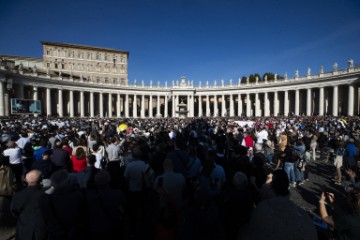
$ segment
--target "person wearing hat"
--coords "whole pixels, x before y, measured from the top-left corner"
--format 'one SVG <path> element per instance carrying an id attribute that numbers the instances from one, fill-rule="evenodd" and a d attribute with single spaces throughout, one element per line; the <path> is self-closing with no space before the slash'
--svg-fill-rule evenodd
<path id="1" fill-rule="evenodd" d="M 22 161 L 22 154 L 21 149 L 17 146 L 15 142 L 10 140 L 6 145 L 7 147 L 8 148 L 4 150 L 3 155 L 9 157 L 9 160 L 10 166 L 15 176 L 16 182 L 17 185 L 20 186 L 22 181 L 23 166 Z"/>

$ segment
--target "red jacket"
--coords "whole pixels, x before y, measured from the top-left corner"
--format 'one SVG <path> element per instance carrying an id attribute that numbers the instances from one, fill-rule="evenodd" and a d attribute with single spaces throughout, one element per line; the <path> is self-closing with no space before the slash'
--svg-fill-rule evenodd
<path id="1" fill-rule="evenodd" d="M 87 165 L 86 162 L 86 155 L 84 158 L 80 159 L 78 159 L 74 156 L 72 156 L 71 159 L 72 159 L 73 169 L 74 172 L 79 172 L 85 169 Z"/>

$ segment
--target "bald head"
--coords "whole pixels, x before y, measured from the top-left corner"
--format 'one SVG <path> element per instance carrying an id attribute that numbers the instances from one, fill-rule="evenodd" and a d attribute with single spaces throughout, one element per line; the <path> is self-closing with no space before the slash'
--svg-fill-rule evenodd
<path id="1" fill-rule="evenodd" d="M 33 170 L 29 172 L 26 175 L 25 180 L 28 184 L 28 186 L 34 186 L 38 184 L 40 180 L 41 176 L 41 171 L 37 170 Z"/>

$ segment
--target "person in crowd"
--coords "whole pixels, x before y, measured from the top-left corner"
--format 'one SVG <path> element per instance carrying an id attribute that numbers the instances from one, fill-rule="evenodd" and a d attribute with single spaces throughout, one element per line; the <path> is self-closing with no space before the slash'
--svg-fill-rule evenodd
<path id="1" fill-rule="evenodd" d="M 247 131 L 244 132 L 244 137 L 242 141 L 241 145 L 248 148 L 253 148 L 254 146 L 254 141 L 249 132 Z"/>
<path id="2" fill-rule="evenodd" d="M 145 162 L 141 160 L 142 153 L 139 147 L 135 147 L 132 151 L 132 157 L 133 161 L 128 164 L 125 169 L 124 176 L 128 184 L 127 201 L 128 207 L 127 205 L 130 226 L 132 234 L 140 233 L 136 231 L 142 224 L 142 219 L 144 211 L 144 180 Z"/>
<path id="3" fill-rule="evenodd" d="M 353 212 L 350 214 L 346 214 L 341 211 L 335 204 L 335 194 L 331 192 L 322 192 L 319 203 L 320 216 L 329 225 L 334 228 L 335 239 L 360 239 L 360 190 L 353 190 L 348 193 L 348 200 Z M 327 205 L 332 209 L 333 215 L 328 214 Z"/>
<path id="4" fill-rule="evenodd" d="M 277 142 L 278 142 L 279 151 L 282 152 L 284 152 L 287 145 L 288 139 L 287 135 L 285 131 L 283 131 L 278 138 Z"/>
<path id="5" fill-rule="evenodd" d="M 64 239 L 75 240 L 83 239 L 86 232 L 84 228 L 85 222 L 85 200 L 83 195 L 75 184 L 76 180 L 72 178 L 66 170 L 60 170 L 51 175 L 51 187 L 42 194 L 39 201 L 40 210 L 45 222 L 47 232 L 50 239 L 56 239 L 60 240 Z"/>
<path id="6" fill-rule="evenodd" d="M 338 185 L 341 185 L 342 179 L 342 171 L 341 169 L 343 165 L 343 158 L 345 151 L 345 144 L 343 140 L 342 139 L 338 139 L 335 143 L 335 156 L 334 165 L 336 169 L 335 172 L 335 176 L 333 179 L 334 183 Z"/>
<path id="7" fill-rule="evenodd" d="M 86 167 L 86 159 L 87 157 L 83 147 L 77 147 L 76 150 L 75 155 L 73 155 L 71 161 L 72 159 L 72 163 L 73 169 L 71 169 L 75 172 L 79 172 L 85 169 Z"/>
<path id="8" fill-rule="evenodd" d="M 248 177 L 244 173 L 240 172 L 236 172 L 233 177 L 232 182 L 233 187 L 229 189 L 224 192 L 223 202 L 221 208 L 221 218 L 225 227 L 226 240 L 231 240 L 236 239 L 239 229 L 245 225 L 250 220 L 252 211 L 253 211 L 255 203 L 255 199 L 254 192 L 249 188 L 249 184 Z"/>
<path id="9" fill-rule="evenodd" d="M 36 145 L 34 147 L 34 151 L 33 155 L 34 157 L 34 161 L 41 161 L 43 153 L 47 150 L 51 150 L 51 149 L 47 147 L 47 144 L 45 139 L 43 138 L 45 137 L 41 137 L 37 142 L 36 140 Z"/>
<path id="10" fill-rule="evenodd" d="M 26 184 L 27 182 L 27 187 L 20 191 L 14 194 L 11 204 L 11 211 L 13 215 L 17 218 L 16 233 L 16 239 L 23 240 L 29 239 L 30 240 L 36 239 L 39 240 L 46 240 L 47 236 L 44 219 L 41 213 L 39 204 L 39 200 L 43 192 L 40 185 L 41 177 L 42 173 L 37 170 L 32 170 L 26 174 L 25 179 Z"/>
<path id="11" fill-rule="evenodd" d="M 345 146 L 344 160 L 343 163 L 346 172 L 350 168 L 358 166 L 357 165 L 357 158 L 359 154 L 359 151 L 355 144 L 355 142 L 354 138 L 350 137 L 348 141 Z"/>
<path id="12" fill-rule="evenodd" d="M 299 139 L 298 140 L 298 144 L 294 145 L 293 148 L 295 150 L 299 152 L 299 157 L 294 164 L 294 171 L 296 182 L 299 186 L 304 184 L 305 183 L 304 178 L 304 174 L 307 162 L 306 163 L 305 156 L 306 149 L 305 147 L 304 140 L 305 139 L 301 138 Z"/>
<path id="13" fill-rule="evenodd" d="M 124 214 L 125 200 L 123 194 L 120 190 L 111 189 L 109 186 L 110 180 L 110 174 L 104 170 L 98 170 L 93 179 L 95 184 L 94 188 L 88 188 L 86 191 L 86 207 L 88 218 L 88 225 L 89 239 L 93 240 L 102 239 L 106 239 L 110 240 L 115 239 L 124 239 Z M 89 159 L 94 158 L 90 154 Z"/>
<path id="14" fill-rule="evenodd" d="M 96 174 L 99 170 L 99 169 L 95 167 L 96 160 L 96 156 L 91 154 L 87 157 L 87 162 L 86 160 L 87 165 L 86 168 L 76 173 L 77 180 L 78 180 L 79 187 L 82 189 L 88 189 L 95 188 L 95 183 L 94 179 Z"/>
<path id="15" fill-rule="evenodd" d="M 23 168 L 22 157 L 22 150 L 18 147 L 14 141 L 9 141 L 6 145 L 7 147 L 8 148 L 3 151 L 3 155 L 9 157 L 9 163 L 16 180 L 16 184 L 19 186 L 21 185 L 22 181 Z"/>
<path id="16" fill-rule="evenodd" d="M 316 150 L 318 143 L 317 144 L 317 139 L 318 139 L 316 134 L 314 133 L 316 132 L 313 132 L 310 134 L 311 138 L 310 144 L 312 159 L 314 161 L 316 161 Z"/>
<path id="17" fill-rule="evenodd" d="M 53 151 L 52 155 L 51 160 L 54 164 L 56 168 L 56 170 L 67 169 L 69 169 L 70 163 L 70 157 L 68 151 L 67 152 L 64 148 L 63 150 L 63 144 L 61 140 L 57 139 L 55 139 L 53 146 Z"/>
<path id="18" fill-rule="evenodd" d="M 40 171 L 42 174 L 42 178 L 45 179 L 50 179 L 51 176 L 56 170 L 57 169 L 55 165 L 52 161 L 51 159 L 52 155 L 52 151 L 50 150 L 48 150 L 43 153 L 42 161 L 37 161 L 32 165 L 32 169 Z"/>

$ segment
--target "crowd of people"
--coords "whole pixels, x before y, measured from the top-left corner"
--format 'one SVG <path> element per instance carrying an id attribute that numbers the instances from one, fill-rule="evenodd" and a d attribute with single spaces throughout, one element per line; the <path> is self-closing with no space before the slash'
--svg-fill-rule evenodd
<path id="1" fill-rule="evenodd" d="M 330 162 L 334 168 L 333 184 L 343 187 L 344 193 L 348 194 L 353 213 L 340 213 L 334 205 L 335 194 L 325 189 L 319 197 L 319 215 L 328 226 L 335 239 L 360 239 L 360 176 L 358 167 L 360 143 L 360 117 L 310 117 L 292 116 L 294 117 L 208 118 L 110 119 L 90 119 L 30 117 L 1 119 L 0 196 L 0 231 L 4 232 L 16 224 L 16 239 L 227 239 L 318 239 L 319 235 L 315 225 L 307 212 L 289 200 L 290 191 L 306 185 L 311 179 L 308 169 L 309 162 Z"/>

